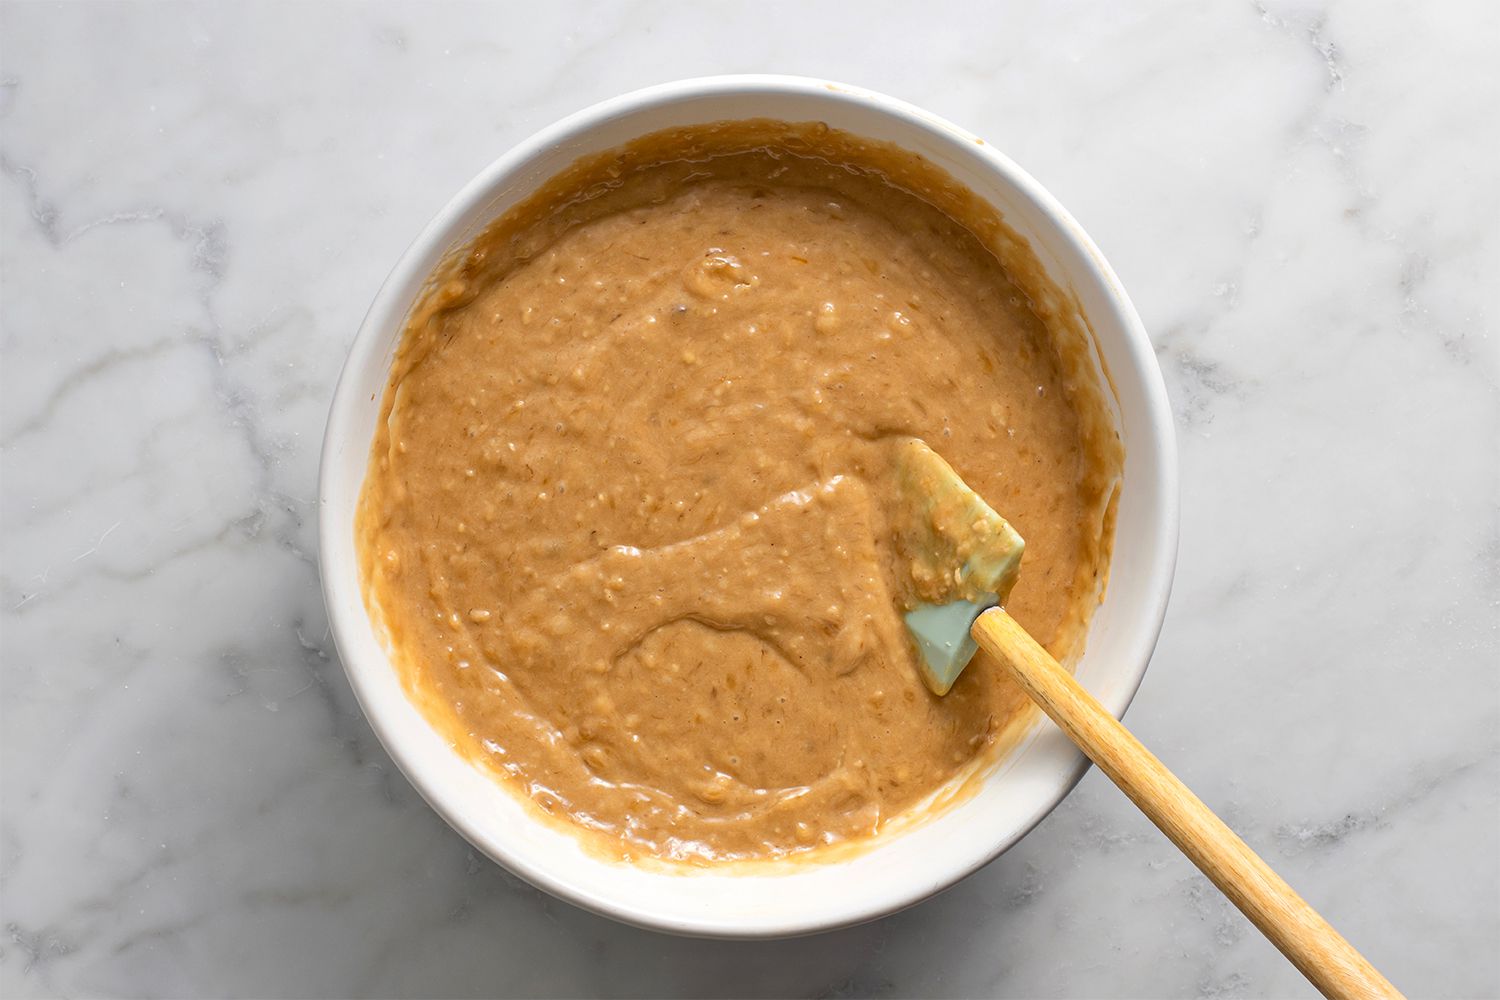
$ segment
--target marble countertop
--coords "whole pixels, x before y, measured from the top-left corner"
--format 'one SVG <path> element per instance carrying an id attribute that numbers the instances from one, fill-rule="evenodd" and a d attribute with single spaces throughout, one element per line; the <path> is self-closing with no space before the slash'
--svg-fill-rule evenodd
<path id="1" fill-rule="evenodd" d="M 316 579 L 315 478 L 323 419 L 343 355 L 377 287 L 404 246 L 453 191 L 521 136 L 592 101 L 659 80 L 729 71 L 785 71 L 842 79 L 908 98 L 973 129 L 1010 154 L 1069 206 L 1121 273 L 1154 340 L 1179 423 L 1184 516 L 1176 590 L 1157 654 L 1128 720 L 1148 743 L 1392 978 L 1416 997 L 1500 995 L 1500 232 L 1496 7 L 1486 3 L 1031 3 L 998 5 L 828 4 L 537 4 L 309 5 L 7 4 L 0 8 L 0 317 L 3 321 L 0 812 L 0 993 L 12 994 L 309 996 L 574 995 L 1308 996 L 1308 986 L 1096 771 L 1015 850 L 947 894 L 893 918 L 835 934 L 777 943 L 696 943 L 626 928 L 542 896 L 473 852 L 397 774 L 357 710 L 330 641 Z"/>

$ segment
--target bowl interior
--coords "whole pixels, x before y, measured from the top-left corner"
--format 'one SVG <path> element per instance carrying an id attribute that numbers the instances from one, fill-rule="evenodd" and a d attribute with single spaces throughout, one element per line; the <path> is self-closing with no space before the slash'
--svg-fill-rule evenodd
<path id="1" fill-rule="evenodd" d="M 912 904 L 964 877 L 1009 847 L 1055 806 L 1083 773 L 1084 759 L 1058 731 L 1041 719 L 970 800 L 866 852 L 842 860 L 793 866 L 785 873 L 676 875 L 604 861 L 587 854 L 569 835 L 534 820 L 519 802 L 452 750 L 406 698 L 363 607 L 352 524 L 390 363 L 408 308 L 443 253 L 467 241 L 488 222 L 580 156 L 608 149 L 658 129 L 737 118 L 767 117 L 795 121 L 818 121 L 869 138 L 892 142 L 925 156 L 1000 209 L 1007 223 L 1028 241 L 1055 283 L 1078 298 L 1114 387 L 1126 458 L 1108 592 L 1093 620 L 1077 676 L 1113 713 L 1122 714 L 1141 680 L 1165 610 L 1176 544 L 1176 485 L 1171 423 L 1159 371 L 1140 323 L 1114 276 L 1088 238 L 1039 185 L 979 139 L 908 105 L 852 88 L 786 77 L 727 77 L 665 85 L 605 103 L 560 122 L 507 153 L 454 199 L 412 245 L 381 290 L 356 339 L 336 392 L 324 445 L 319 512 L 323 585 L 334 635 L 355 692 L 384 746 L 431 805 L 476 846 L 530 882 L 573 902 L 630 922 L 678 933 L 746 937 L 804 933 L 866 920 Z"/>

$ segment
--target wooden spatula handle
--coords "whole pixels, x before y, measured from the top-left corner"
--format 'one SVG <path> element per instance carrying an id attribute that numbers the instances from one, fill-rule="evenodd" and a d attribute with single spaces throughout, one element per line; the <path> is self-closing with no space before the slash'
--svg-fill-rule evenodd
<path id="1" fill-rule="evenodd" d="M 980 615 L 971 629 L 975 641 L 999 660 L 1030 697 L 1141 810 L 1202 871 L 1325 996 L 1332 998 L 1393 998 L 1402 996 L 1382 975 L 1235 834 L 1005 612 L 997 607 Z"/>

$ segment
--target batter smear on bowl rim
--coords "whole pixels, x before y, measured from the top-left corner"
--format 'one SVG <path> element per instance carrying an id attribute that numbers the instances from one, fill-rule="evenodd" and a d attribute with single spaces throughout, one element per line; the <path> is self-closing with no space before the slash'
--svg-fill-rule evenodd
<path id="1" fill-rule="evenodd" d="M 928 811 L 992 762 L 1029 721 L 1027 700 L 980 656 L 944 698 L 925 688 L 901 614 L 921 596 L 892 533 L 896 449 L 915 436 L 929 444 L 1026 539 L 1025 564 L 1007 609 L 1061 660 L 1074 659 L 1104 586 L 1121 450 L 1081 324 L 995 213 L 919 156 L 820 126 L 751 120 L 663 132 L 577 164 L 501 218 L 441 267 L 413 309 L 395 359 L 356 522 L 367 605 L 409 694 L 452 745 L 595 849 L 628 859 L 696 863 L 775 859 L 863 843 Z"/>

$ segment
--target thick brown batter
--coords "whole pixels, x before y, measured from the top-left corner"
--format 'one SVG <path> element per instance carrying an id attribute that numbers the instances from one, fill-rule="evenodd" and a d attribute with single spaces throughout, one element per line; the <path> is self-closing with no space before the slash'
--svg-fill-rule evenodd
<path id="1" fill-rule="evenodd" d="M 943 699 L 924 688 L 900 615 L 913 590 L 891 541 L 892 454 L 903 435 L 924 438 L 1027 539 L 1026 562 L 1009 610 L 1056 653 L 1067 656 L 1098 597 L 1106 556 L 1105 515 L 1120 456 L 1096 412 L 1097 398 L 991 251 L 948 214 L 968 204 L 935 170 L 910 157 L 814 126 L 744 123 L 656 137 L 577 167 L 491 229 L 443 273 L 414 313 L 394 370 L 357 524 L 370 604 L 413 696 L 459 749 L 495 769 L 542 810 L 593 830 L 620 855 L 694 861 L 768 858 L 869 837 L 994 752 L 1025 701 L 980 657 Z"/>

